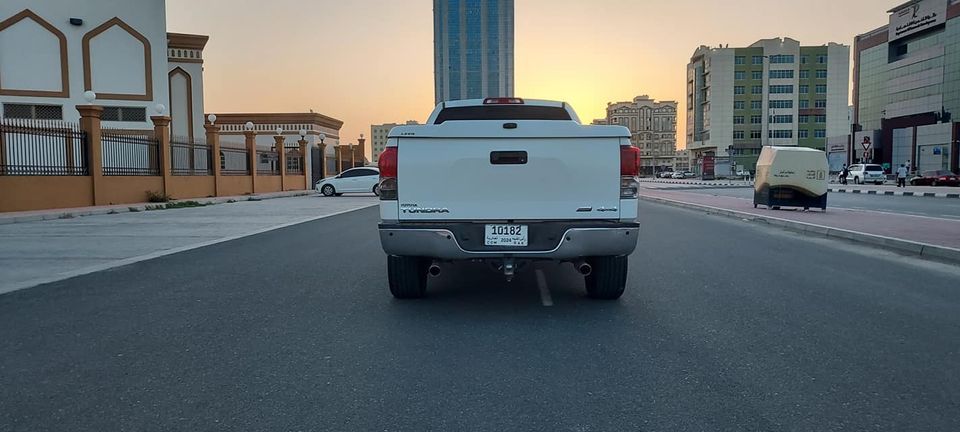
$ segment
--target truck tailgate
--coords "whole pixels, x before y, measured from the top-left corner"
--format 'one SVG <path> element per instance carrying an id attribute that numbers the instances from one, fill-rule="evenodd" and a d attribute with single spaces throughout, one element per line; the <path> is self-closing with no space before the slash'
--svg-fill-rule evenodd
<path id="1" fill-rule="evenodd" d="M 399 219 L 411 221 L 454 220 L 494 221 L 505 220 L 610 220 L 619 218 L 620 158 L 619 139 L 610 137 L 542 138 L 456 138 L 413 137 L 398 139 Z"/>

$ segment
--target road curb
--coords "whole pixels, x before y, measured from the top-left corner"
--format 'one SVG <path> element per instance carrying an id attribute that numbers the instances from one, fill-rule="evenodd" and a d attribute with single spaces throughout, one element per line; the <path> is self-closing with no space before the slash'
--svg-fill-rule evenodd
<path id="1" fill-rule="evenodd" d="M 62 219 L 70 219 L 78 217 L 145 211 L 147 207 L 162 205 L 167 203 L 140 203 L 125 205 L 116 205 L 79 209 L 52 210 L 43 213 L 18 216 L 5 216 L 0 213 L 0 225 Z M 232 202 L 254 201 L 302 196 L 313 194 L 313 190 L 306 190 L 262 195 L 250 195 L 226 197 L 194 198 L 169 201 L 171 203 L 193 201 L 203 204 L 220 204 Z"/>
<path id="2" fill-rule="evenodd" d="M 875 190 L 859 189 L 837 188 L 828 188 L 828 192 L 833 193 L 846 193 L 872 195 L 895 196 L 905 196 L 935 198 L 939 198 L 960 199 L 960 193 L 944 193 L 922 192 L 881 191 Z"/>
<path id="3" fill-rule="evenodd" d="M 855 231 L 767 216 L 760 215 L 664 198 L 644 196 L 639 199 L 684 208 L 703 211 L 713 214 L 754 222 L 762 222 L 768 225 L 775 226 L 801 233 L 808 233 L 830 238 L 837 238 L 894 249 L 900 252 L 917 255 L 926 258 L 934 258 L 960 264 L 960 249 L 909 241 L 900 239 Z"/>

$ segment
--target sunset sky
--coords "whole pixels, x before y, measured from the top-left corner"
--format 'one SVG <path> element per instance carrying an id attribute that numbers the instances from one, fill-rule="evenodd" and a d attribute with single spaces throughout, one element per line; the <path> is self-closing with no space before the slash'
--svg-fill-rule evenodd
<path id="1" fill-rule="evenodd" d="M 305 112 L 311 109 L 344 121 L 341 143 L 355 142 L 361 133 L 369 136 L 370 124 L 411 120 L 424 121 L 433 107 L 433 65 L 432 0 L 282 0 L 260 1 L 214 0 L 167 0 L 168 31 L 210 35 L 205 52 L 205 107 L 208 112 Z M 886 24 L 886 11 L 904 0 L 729 0 L 708 2 L 700 0 L 515 0 L 516 96 L 570 101 L 585 122 L 602 117 L 607 102 L 629 100 L 640 94 L 679 102 L 683 114 L 685 65 L 698 45 L 746 46 L 760 39 L 781 36 L 791 37 L 808 46 L 836 42 L 852 45 L 854 35 Z M 677 130 L 684 131 L 685 115 L 680 116 Z M 678 147 L 684 147 L 683 132 L 679 132 Z"/>

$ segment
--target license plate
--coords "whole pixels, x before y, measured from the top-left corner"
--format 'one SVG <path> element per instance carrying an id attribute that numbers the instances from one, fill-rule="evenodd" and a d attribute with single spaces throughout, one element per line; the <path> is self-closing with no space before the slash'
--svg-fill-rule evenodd
<path id="1" fill-rule="evenodd" d="M 528 245 L 528 226 L 524 225 L 492 224 L 485 225 L 485 233 L 484 244 L 487 246 L 501 246 L 524 247 Z"/>

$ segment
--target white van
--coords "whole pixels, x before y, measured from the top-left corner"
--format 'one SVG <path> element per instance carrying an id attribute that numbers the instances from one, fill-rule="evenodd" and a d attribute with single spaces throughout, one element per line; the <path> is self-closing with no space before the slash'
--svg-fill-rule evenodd
<path id="1" fill-rule="evenodd" d="M 828 173 L 829 167 L 825 152 L 809 148 L 765 146 L 758 159 L 755 186 L 754 207 L 765 205 L 769 208 L 776 209 L 782 206 L 802 207 L 806 210 L 813 207 L 826 210 Z"/>

